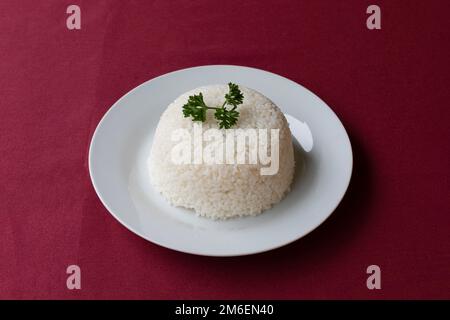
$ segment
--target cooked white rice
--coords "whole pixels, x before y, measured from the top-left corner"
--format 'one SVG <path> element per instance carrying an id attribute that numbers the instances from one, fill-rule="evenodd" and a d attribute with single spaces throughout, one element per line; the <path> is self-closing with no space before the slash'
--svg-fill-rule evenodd
<path id="1" fill-rule="evenodd" d="M 279 129 L 279 169 L 276 175 L 260 175 L 260 168 L 269 165 L 255 164 L 174 164 L 171 158 L 171 149 L 178 143 L 171 140 L 172 131 L 182 128 L 192 131 L 194 123 L 191 118 L 184 118 L 181 107 L 187 102 L 189 96 L 202 92 L 205 103 L 209 106 L 223 105 L 224 96 L 228 91 L 228 85 L 213 85 L 198 88 L 183 94 L 170 104 L 161 117 L 155 133 L 151 152 L 148 163 L 151 182 L 155 189 L 160 192 L 166 200 L 173 205 L 193 209 L 199 215 L 218 219 L 222 219 L 239 216 L 256 215 L 282 200 L 289 190 L 294 174 L 294 163 L 293 148 L 290 131 L 285 117 L 276 105 L 263 95 L 251 89 L 239 86 L 244 96 L 244 101 L 237 109 L 240 113 L 238 123 L 231 129 L 244 128 Z M 213 110 L 208 110 L 206 121 L 202 123 L 204 130 L 218 127 Z"/>

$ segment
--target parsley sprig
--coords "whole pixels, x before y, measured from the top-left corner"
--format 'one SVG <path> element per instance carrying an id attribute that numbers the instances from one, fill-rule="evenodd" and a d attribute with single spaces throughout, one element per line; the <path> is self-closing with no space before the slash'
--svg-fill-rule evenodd
<path id="1" fill-rule="evenodd" d="M 237 123 L 239 115 L 239 111 L 236 111 L 237 106 L 243 103 L 244 97 L 237 84 L 228 83 L 229 91 L 225 96 L 225 100 L 221 107 L 210 107 L 205 104 L 202 93 L 195 95 L 189 96 L 187 103 L 182 107 L 184 117 L 192 117 L 193 121 L 199 121 L 204 122 L 206 119 L 206 113 L 209 108 L 215 110 L 214 116 L 218 120 L 219 128 L 223 128 L 228 129 Z M 231 106 L 233 108 L 227 109 L 227 105 Z"/>

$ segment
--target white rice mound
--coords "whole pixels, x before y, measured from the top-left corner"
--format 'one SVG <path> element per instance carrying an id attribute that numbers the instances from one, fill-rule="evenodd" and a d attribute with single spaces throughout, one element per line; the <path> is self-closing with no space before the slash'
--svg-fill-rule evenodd
<path id="1" fill-rule="evenodd" d="M 280 202 L 289 191 L 294 175 L 294 159 L 292 139 L 287 121 L 280 109 L 271 101 L 260 93 L 245 87 L 239 86 L 244 96 L 243 104 L 239 105 L 237 109 L 240 113 L 238 123 L 231 129 L 244 128 L 279 129 L 279 168 L 278 173 L 271 175 L 260 175 L 260 168 L 271 166 L 259 164 L 259 156 L 257 164 L 227 164 L 175 164 L 171 159 L 171 150 L 180 141 L 171 141 L 172 131 L 181 128 L 187 129 L 192 133 L 194 123 L 191 117 L 185 118 L 182 111 L 182 107 L 187 101 L 189 96 L 202 92 L 205 103 L 209 106 L 221 106 L 228 91 L 228 85 L 211 85 L 194 89 L 183 94 L 170 104 L 161 117 L 156 130 L 148 163 L 149 172 L 152 185 L 170 204 L 195 210 L 198 215 L 216 219 L 223 219 L 241 216 L 256 215 Z M 206 121 L 202 123 L 203 131 L 209 128 L 219 128 L 214 115 L 214 110 L 208 110 Z M 270 155 L 270 129 L 267 136 Z M 203 142 L 204 146 L 211 142 Z"/>

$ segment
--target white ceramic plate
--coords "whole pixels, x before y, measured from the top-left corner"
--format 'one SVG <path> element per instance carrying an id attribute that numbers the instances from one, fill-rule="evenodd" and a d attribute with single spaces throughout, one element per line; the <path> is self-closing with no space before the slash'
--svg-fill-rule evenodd
<path id="1" fill-rule="evenodd" d="M 232 256 L 252 254 L 270 250 L 290 243 L 306 235 L 326 220 L 340 202 L 348 186 L 352 170 L 352 151 L 348 136 L 342 124 L 332 110 L 318 97 L 297 83 L 275 74 L 252 68 L 236 66 L 214 65 L 191 68 L 169 73 L 146 82 L 126 94 L 114 104 L 101 120 L 92 138 L 89 155 L 89 169 L 93 185 L 103 204 L 115 218 L 131 231 L 152 242 L 168 248 L 188 253 L 213 256 Z M 274 101 L 286 115 L 293 135 L 297 161 L 295 181 L 287 197 L 271 209 L 256 217 L 240 218 L 224 221 L 216 221 L 198 217 L 190 210 L 172 207 L 150 187 L 145 161 L 151 147 L 152 137 L 160 116 L 167 106 L 179 95 L 189 90 L 203 85 L 225 83 L 229 81 L 255 89 Z"/>

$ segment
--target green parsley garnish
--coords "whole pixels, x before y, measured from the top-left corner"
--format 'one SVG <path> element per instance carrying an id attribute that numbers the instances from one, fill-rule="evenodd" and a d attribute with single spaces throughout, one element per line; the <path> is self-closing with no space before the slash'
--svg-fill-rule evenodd
<path id="1" fill-rule="evenodd" d="M 239 89 L 238 85 L 234 84 L 230 82 L 229 84 L 228 82 L 229 89 L 229 93 L 225 94 L 226 104 L 231 105 L 235 107 L 238 105 L 243 103 L 243 99 L 244 97 L 242 93 Z"/>
<path id="2" fill-rule="evenodd" d="M 208 108 L 203 100 L 203 96 L 201 92 L 197 95 L 189 96 L 188 102 L 183 106 L 183 111 L 184 117 L 188 117 L 192 115 L 193 121 L 200 121 L 204 122 L 206 119 L 206 111 Z"/>
<path id="3" fill-rule="evenodd" d="M 225 100 L 221 107 L 210 107 L 205 104 L 202 93 L 197 95 L 189 96 L 188 101 L 183 107 L 183 113 L 184 117 L 192 117 L 193 121 L 199 121 L 204 122 L 206 119 L 206 112 L 208 109 L 212 109 L 216 110 L 214 114 L 215 118 L 218 120 L 219 128 L 229 129 L 238 122 L 239 112 L 235 110 L 237 106 L 243 103 L 244 97 L 237 84 L 228 83 L 229 91 L 225 96 Z M 233 107 L 230 109 L 225 108 L 228 105 Z"/>

